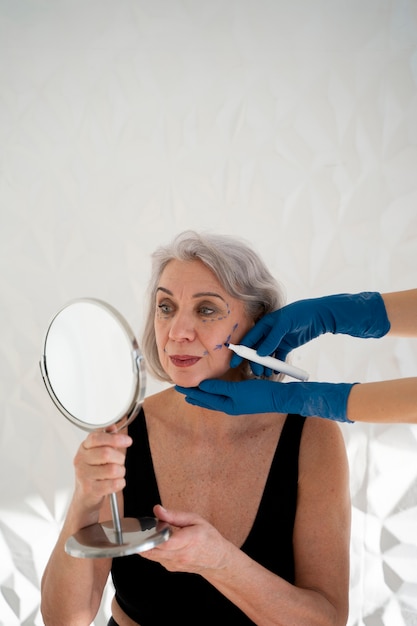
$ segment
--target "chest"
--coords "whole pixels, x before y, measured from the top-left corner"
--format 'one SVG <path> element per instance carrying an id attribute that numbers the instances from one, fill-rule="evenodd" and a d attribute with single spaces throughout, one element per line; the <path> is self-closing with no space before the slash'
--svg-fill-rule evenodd
<path id="1" fill-rule="evenodd" d="M 262 428 L 230 438 L 226 437 L 218 439 L 192 438 L 175 433 L 165 432 L 164 434 L 151 431 L 150 444 L 155 473 L 162 504 L 168 508 L 198 513 L 218 529 L 224 536 L 237 545 L 242 545 L 250 531 L 259 507 L 279 438 L 281 426 L 270 428 Z"/>

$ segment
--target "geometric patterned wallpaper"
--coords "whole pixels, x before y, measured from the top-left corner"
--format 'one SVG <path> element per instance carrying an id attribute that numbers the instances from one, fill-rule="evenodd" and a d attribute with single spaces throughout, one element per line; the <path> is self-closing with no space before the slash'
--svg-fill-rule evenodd
<path id="1" fill-rule="evenodd" d="M 417 6 L 415 0 L 154 0 L 88 1 L 0 0 L 0 626 L 42 626 L 39 605 L 40 578 L 63 519 L 73 485 L 72 459 L 84 434 L 60 416 L 46 394 L 39 370 L 40 351 L 47 324 L 56 311 L 71 298 L 86 296 L 102 298 L 117 307 L 139 334 L 142 321 L 142 300 L 149 274 L 149 252 L 184 228 L 210 229 L 245 237 L 259 250 L 285 288 L 288 301 L 339 292 L 367 290 L 389 291 L 416 287 L 417 271 Z M 406 626 L 417 625 L 417 425 L 341 424 L 350 460 L 353 515 L 351 551 L 351 602 L 348 626 Z M 293 353 L 293 362 L 310 372 L 310 380 L 366 381 L 417 375 L 417 340 L 386 338 L 374 341 L 326 335 Z M 112 591 L 109 583 L 95 626 L 105 626 Z M 147 393 L 160 389 L 159 383 L 149 380 Z"/>

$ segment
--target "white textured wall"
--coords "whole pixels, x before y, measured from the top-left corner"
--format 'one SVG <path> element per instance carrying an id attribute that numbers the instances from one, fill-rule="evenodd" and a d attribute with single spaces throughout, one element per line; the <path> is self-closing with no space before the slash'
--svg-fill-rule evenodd
<path id="1" fill-rule="evenodd" d="M 142 322 L 142 297 L 148 278 L 148 256 L 155 246 L 183 228 L 213 229 L 247 238 L 259 249 L 286 288 L 288 300 L 342 291 L 407 289 L 417 284 L 417 0 L 11 0 L 0 0 L 0 279 L 1 283 L 0 394 L 0 626 L 43 624 L 38 610 L 40 576 L 62 520 L 72 486 L 72 458 L 83 434 L 58 414 L 43 388 L 38 364 L 44 332 L 51 316 L 69 299 L 86 295 L 103 298 L 118 308 L 136 330 Z M 417 427 L 360 425 L 342 425 L 349 451 L 353 504 L 351 626 L 395 626 L 417 624 Z M 361 381 L 417 374 L 417 340 L 361 340 L 327 336 L 294 353 L 294 362 L 310 371 L 312 380 Z M 109 595 L 95 624 L 104 625 Z"/>

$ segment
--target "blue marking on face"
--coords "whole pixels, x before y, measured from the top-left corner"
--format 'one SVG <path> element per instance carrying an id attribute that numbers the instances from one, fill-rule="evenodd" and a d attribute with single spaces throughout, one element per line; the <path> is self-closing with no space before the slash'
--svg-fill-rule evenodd
<path id="1" fill-rule="evenodd" d="M 214 348 L 213 350 L 216 351 L 222 349 L 223 347 L 227 347 L 227 346 L 231 341 L 232 335 L 237 329 L 239 325 L 238 323 L 237 323 L 233 326 L 232 331 L 227 337 L 225 341 L 221 344 L 217 344 Z"/>

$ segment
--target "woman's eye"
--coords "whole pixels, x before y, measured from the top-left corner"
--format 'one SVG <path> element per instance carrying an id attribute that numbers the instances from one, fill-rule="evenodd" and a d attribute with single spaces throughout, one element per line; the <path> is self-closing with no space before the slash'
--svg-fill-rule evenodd
<path id="1" fill-rule="evenodd" d="M 208 318 L 214 318 L 222 314 L 217 306 L 208 305 L 199 305 L 195 310 L 195 314 L 201 317 Z M 177 309 L 175 305 L 169 302 L 161 302 L 156 305 L 157 314 L 165 317 L 174 315 Z"/>
<path id="2" fill-rule="evenodd" d="M 210 316 L 215 314 L 217 310 L 212 307 L 206 306 L 201 306 L 199 310 L 202 315 L 205 316 Z"/>
<path id="3" fill-rule="evenodd" d="M 157 305 L 158 310 L 161 314 L 166 315 L 170 314 L 172 311 L 172 306 L 167 303 L 162 303 Z"/>

